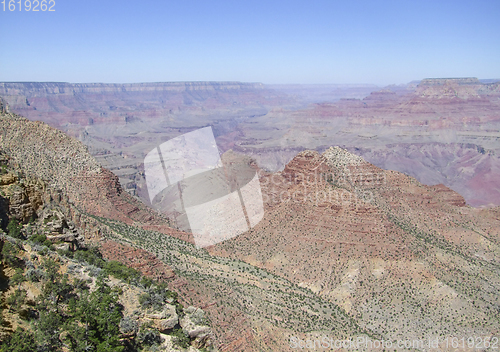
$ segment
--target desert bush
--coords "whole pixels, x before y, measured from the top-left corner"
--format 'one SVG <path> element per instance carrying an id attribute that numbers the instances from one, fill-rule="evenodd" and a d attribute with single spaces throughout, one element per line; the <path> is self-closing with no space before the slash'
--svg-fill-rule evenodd
<path id="1" fill-rule="evenodd" d="M 53 246 L 51 241 L 47 239 L 46 235 L 42 234 L 35 234 L 30 237 L 28 239 L 36 245 L 45 246 L 51 249 L 53 249 Z"/>
<path id="2" fill-rule="evenodd" d="M 166 283 L 157 283 L 156 285 L 152 285 L 146 289 L 146 292 L 139 297 L 139 302 L 143 308 L 151 308 L 157 310 L 161 308 L 166 302 L 171 303 L 177 301 L 177 293 L 172 291 L 168 290 Z"/>
<path id="3" fill-rule="evenodd" d="M 151 324 L 143 324 L 139 330 L 137 337 L 137 341 L 142 345 L 147 346 L 152 346 L 161 343 L 161 339 L 159 331 L 151 326 Z"/>
<path id="4" fill-rule="evenodd" d="M 188 348 L 190 345 L 190 340 L 187 334 L 180 328 L 176 329 L 174 329 L 170 335 L 174 337 L 173 341 L 175 345 L 181 348 Z"/>
<path id="5" fill-rule="evenodd" d="M 81 262 L 87 263 L 87 264 L 95 266 L 99 268 L 103 268 L 105 263 L 105 262 L 100 251 L 96 248 L 98 247 L 91 247 L 87 249 L 82 249 L 77 251 L 73 254 L 73 258 L 78 261 Z"/>
<path id="6" fill-rule="evenodd" d="M 108 275 L 111 275 L 117 278 L 125 281 L 129 283 L 135 282 L 136 284 L 139 280 L 141 275 L 136 269 L 130 268 L 123 264 L 117 261 L 110 261 L 105 263 L 103 268 Z"/>
<path id="7" fill-rule="evenodd" d="M 42 279 L 44 274 L 42 270 L 38 269 L 33 269 L 31 268 L 27 270 L 26 275 L 27 279 L 32 282 L 38 282 Z"/>
<path id="8" fill-rule="evenodd" d="M 137 321 L 129 316 L 126 316 L 121 319 L 119 326 L 120 327 L 120 331 L 126 334 L 132 333 L 136 333 L 138 329 L 138 326 Z"/>
<path id="9" fill-rule="evenodd" d="M 26 291 L 23 289 L 18 289 L 14 291 L 14 293 L 7 297 L 6 302 L 8 306 L 9 304 L 9 309 L 14 312 L 19 312 L 19 311 L 24 303 L 26 298 Z"/>
<path id="10" fill-rule="evenodd" d="M 102 271 L 102 269 L 93 265 L 89 265 L 87 268 L 88 272 L 90 276 L 95 277 L 99 276 L 99 275 Z"/>

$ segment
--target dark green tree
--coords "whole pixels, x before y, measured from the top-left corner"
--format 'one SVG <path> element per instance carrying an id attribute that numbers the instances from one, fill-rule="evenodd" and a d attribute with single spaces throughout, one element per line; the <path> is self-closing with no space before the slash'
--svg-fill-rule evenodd
<path id="1" fill-rule="evenodd" d="M 15 332 L 0 344 L 0 352 L 37 352 L 37 346 L 35 342 L 35 338 L 31 332 L 24 330 L 18 327 Z"/>
<path id="2" fill-rule="evenodd" d="M 7 232 L 9 236 L 19 239 L 23 239 L 23 237 L 21 233 L 22 226 L 17 219 L 13 218 L 11 218 L 7 226 Z"/>
<path id="3" fill-rule="evenodd" d="M 63 323 L 63 316 L 55 311 L 41 310 L 38 318 L 35 325 L 36 329 L 36 341 L 41 346 L 41 350 L 50 351 L 60 351 L 61 347 L 61 343 L 59 340 L 59 334 L 62 332 L 61 327 Z"/>
<path id="4" fill-rule="evenodd" d="M 77 351 L 86 351 L 91 345 L 97 352 L 118 351 L 122 351 L 124 347 L 119 340 L 120 335 L 119 326 L 121 320 L 123 316 L 123 308 L 118 301 L 118 292 L 105 284 L 102 279 L 98 279 L 97 285 L 97 289 L 91 293 L 85 292 L 81 293 L 80 299 L 70 299 L 68 313 L 73 317 L 67 326 L 71 343 L 72 350 Z"/>
<path id="5" fill-rule="evenodd" d="M 9 241 L 5 241 L 3 244 L 1 253 L 2 259 L 3 262 L 10 266 L 16 266 L 19 262 L 20 261 L 17 255 L 19 253 L 19 249 L 16 244 L 14 244 Z"/>

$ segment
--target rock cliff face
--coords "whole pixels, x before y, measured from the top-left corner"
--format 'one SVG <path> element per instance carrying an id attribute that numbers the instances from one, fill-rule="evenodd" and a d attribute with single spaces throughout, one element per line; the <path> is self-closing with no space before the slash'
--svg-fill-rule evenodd
<path id="1" fill-rule="evenodd" d="M 161 83 L 113 84 L 75 84 L 51 82 L 0 83 L 0 95 L 17 112 L 33 120 L 42 120 L 56 127 L 64 126 L 68 124 L 78 124 L 82 126 L 88 126 L 101 123 L 116 123 L 125 124 L 141 118 L 161 117 L 165 116 L 176 117 L 183 110 L 198 112 L 204 108 L 212 109 L 230 106 L 241 109 L 247 106 L 257 107 L 261 104 L 277 98 L 275 94 L 265 89 L 263 85 L 258 83 L 222 82 L 183 82 Z"/>
<path id="2" fill-rule="evenodd" d="M 421 97 L 428 99 L 438 99 L 442 100 L 451 99 L 455 99 L 455 103 L 461 100 L 467 100 L 471 99 L 481 101 L 480 93 L 484 90 L 483 86 L 488 86 L 492 87 L 499 84 L 484 85 L 476 78 L 458 78 L 456 79 L 425 79 L 418 85 L 416 93 Z M 486 102 L 487 102 L 487 99 L 482 99 Z"/>
<path id="3" fill-rule="evenodd" d="M 207 125 L 207 117 L 213 127 L 217 135 L 225 135 L 239 121 L 257 115 L 263 115 L 273 106 L 291 104 L 291 100 L 257 83 L 223 82 L 182 82 L 160 83 L 116 84 L 34 83 L 0 83 L 0 95 L 9 103 L 13 110 L 31 120 L 39 120 L 59 129 L 84 142 L 90 149 L 91 154 L 97 157 L 100 164 L 114 172 L 128 192 L 135 195 L 142 194 L 145 186 L 144 179 L 140 169 L 144 157 L 150 150 L 170 137 Z"/>
<path id="4" fill-rule="evenodd" d="M 382 168 L 400 171 L 410 175 L 417 173 L 419 181 L 428 185 L 445 184 L 464 197 L 469 205 L 475 206 L 494 205 L 499 202 L 498 186 L 500 182 L 500 164 L 496 152 L 484 149 L 475 144 L 469 143 L 465 144 L 449 143 L 420 143 L 416 144 L 404 143 L 390 144 L 391 152 L 377 148 L 352 150 L 363 156 L 368 160 Z"/>
<path id="5" fill-rule="evenodd" d="M 83 212 L 81 207 L 70 200 L 65 192 L 41 179 L 26 176 L 18 164 L 5 154 L 3 148 L 0 153 L 0 166 L 9 172 L 0 175 L 0 227 L 5 229 L 10 219 L 15 219 L 21 224 L 28 225 L 31 232 L 42 234 L 59 249 L 74 251 L 92 243 L 99 246 L 105 258 L 109 260 L 115 260 L 138 270 L 145 276 L 164 281 L 175 277 L 173 271 L 155 256 L 143 250 L 124 245 L 112 240 L 105 240 L 104 235 L 109 229 L 95 221 L 91 213 Z"/>
<path id="6" fill-rule="evenodd" d="M 104 217 L 120 220 L 130 224 L 133 223 L 187 239 L 190 237 L 170 227 L 168 219 L 162 217 L 139 202 L 123 191 L 116 176 L 100 166 L 81 143 L 41 122 L 33 122 L 13 114 L 3 114 L 0 119 L 0 160 L 5 165 L 10 164 L 19 174 L 4 174 L 0 176 L 2 194 L 0 199 L 4 209 L 4 213 L 25 223 L 34 218 L 42 217 L 52 229 L 47 235 L 54 242 L 63 241 L 75 246 L 84 239 L 90 242 L 99 242 L 103 240 L 103 235 L 110 230 L 98 224 L 94 217 Z M 147 275 L 158 278 L 170 278 L 173 274 L 171 269 L 161 264 L 154 256 L 131 248 L 122 247 L 122 256 L 114 254 L 112 248 L 120 244 L 111 241 L 104 247 L 107 256 L 135 267 Z M 80 229 L 78 236 L 74 232 L 74 225 Z M 57 204 L 57 209 L 51 210 L 50 204 Z M 7 225 L 4 215 L 3 226 Z"/>
<path id="7" fill-rule="evenodd" d="M 322 152 L 332 144 L 339 145 L 377 166 L 406 173 L 429 185 L 444 184 L 463 195 L 468 204 L 476 207 L 500 205 L 500 195 L 497 190 L 500 182 L 497 176 L 500 165 L 500 86 L 499 82 L 484 84 L 475 79 L 439 79 L 424 81 L 411 89 L 401 90 L 391 87 L 374 92 L 362 99 L 355 99 L 311 105 L 309 108 L 292 112 L 274 111 L 263 117 L 256 117 L 250 122 L 244 121 L 237 127 L 245 133 L 232 146 L 233 150 L 252 155 L 264 167 L 271 170 L 280 170 L 293 156 L 285 153 L 279 154 L 273 147 L 282 146 L 282 150 L 296 150 L 310 149 Z M 265 133 L 266 127 L 279 130 L 274 133 Z M 274 143 L 269 140 L 271 134 L 276 138 Z"/>
<path id="8" fill-rule="evenodd" d="M 148 83 L 116 84 L 92 83 L 87 83 L 74 84 L 63 82 L 13 82 L 9 83 L 0 83 L 0 95 L 8 96 L 13 95 L 18 95 L 21 93 L 34 93 L 37 95 L 62 94 L 73 95 L 77 93 L 90 93 L 99 94 L 109 92 L 115 93 L 120 92 L 149 92 L 154 91 L 158 92 L 169 91 L 175 92 L 192 91 L 224 91 L 245 90 L 264 89 L 264 85 L 260 83 L 222 82 L 170 82 Z"/>
<path id="9" fill-rule="evenodd" d="M 84 145 L 61 132 L 41 122 L 32 122 L 24 118 L 14 115 L 4 115 L 0 120 L 0 144 L 3 150 L 19 167 L 27 175 L 44 181 L 53 188 L 62 190 L 68 198 L 68 203 L 73 204 L 78 208 L 93 216 L 103 216 L 119 219 L 128 223 L 136 221 L 142 221 L 151 225 L 167 225 L 169 220 L 163 219 L 123 191 L 116 176 L 109 171 L 101 167 L 89 153 Z M 174 229 L 169 229 L 170 233 L 175 233 Z"/>

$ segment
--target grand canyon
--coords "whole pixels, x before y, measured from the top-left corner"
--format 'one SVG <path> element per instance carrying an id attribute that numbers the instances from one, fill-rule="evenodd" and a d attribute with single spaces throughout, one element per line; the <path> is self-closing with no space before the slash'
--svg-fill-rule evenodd
<path id="1" fill-rule="evenodd" d="M 141 165 L 147 152 L 164 141 L 183 133 L 211 124 L 221 153 L 231 150 L 254 158 L 260 167 L 268 171 L 280 171 L 298 152 L 308 149 L 322 152 L 332 145 L 340 146 L 379 167 L 405 173 L 428 185 L 443 184 L 463 195 L 468 204 L 475 207 L 500 205 L 499 174 L 499 118 L 500 90 L 498 82 L 480 81 L 475 78 L 459 79 L 427 79 L 405 85 L 381 87 L 365 85 L 342 85 L 293 86 L 230 82 L 147 83 L 118 85 L 106 84 L 32 83 L 0 83 L 0 94 L 14 111 L 32 120 L 43 121 L 82 141 L 99 163 L 116 174 L 124 188 L 148 202 Z"/>
<path id="2" fill-rule="evenodd" d="M 456 351 L 453 342 L 465 338 L 462 350 L 472 350 L 466 339 L 489 341 L 486 350 L 496 350 L 500 336 L 500 81 L 471 78 L 431 78 L 396 86 L 352 85 L 270 85 L 238 82 L 106 83 L 0 82 L 0 138 L 2 246 L 3 258 L 7 258 L 7 249 L 17 246 L 17 260 L 2 261 L 2 339 L 11 338 L 18 327 L 28 331 L 40 325 L 44 314 L 39 301 L 43 295 L 32 281 L 19 281 L 19 276 L 45 268 L 42 256 L 61 264 L 60 274 L 89 281 L 90 291 L 98 292 L 98 276 L 91 271 L 106 272 L 109 287 L 121 287 L 117 300 L 123 307 L 116 345 L 129 350 L 287 351 L 320 341 L 391 341 L 393 350 Z M 260 222 L 241 235 L 204 248 L 195 245 L 193 234 L 182 230 L 172 213 L 155 211 L 148 196 L 143 160 L 149 152 L 167 140 L 211 125 L 222 160 L 236 169 L 252 169 L 259 177 L 265 214 Z M 98 271 L 92 263 L 75 260 L 96 250 L 109 263 L 131 268 L 157 285 L 133 282 L 104 263 Z M 61 325 L 52 344 L 55 350 L 70 350 L 76 342 L 69 327 Z M 146 297 L 153 297 L 154 286 L 169 292 L 158 307 L 144 303 Z M 144 324 L 159 337 L 146 347 L 145 330 L 124 328 Z M 316 346 L 321 350 L 354 350 L 342 345 Z M 13 297 L 23 289 L 27 298 L 16 307 Z M 63 303 L 60 315 L 69 321 L 70 303 Z M 385 349 L 362 343 L 355 350 Z M 438 350 L 422 342 L 438 340 Z M 36 244 L 35 236 L 45 236 L 44 242 Z M 411 343 L 397 347 L 397 340 Z M 43 274 L 38 282 L 50 282 Z"/>

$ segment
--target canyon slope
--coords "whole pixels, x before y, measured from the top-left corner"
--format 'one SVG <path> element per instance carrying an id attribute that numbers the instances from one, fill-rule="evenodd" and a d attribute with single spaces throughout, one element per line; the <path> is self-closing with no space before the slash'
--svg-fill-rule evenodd
<path id="1" fill-rule="evenodd" d="M 66 217 L 81 228 L 84 240 L 99 245 L 107 257 L 124 259 L 125 264 L 133 265 L 135 256 L 154 262 L 154 266 L 134 265 L 151 274 L 161 273 L 171 289 L 179 292 L 182 303 L 203 308 L 211 324 L 217 347 L 222 351 L 289 351 L 291 337 L 303 339 L 325 336 L 340 339 L 363 337 L 382 340 L 441 338 L 441 344 L 445 337 L 496 336 L 500 333 L 500 208 L 494 207 L 481 209 L 469 207 L 462 196 L 442 184 L 428 186 L 403 173 L 381 169 L 343 148 L 330 146 L 321 153 L 309 149 L 295 154 L 280 172 L 259 171 L 265 210 L 264 219 L 248 232 L 209 248 L 200 249 L 193 246 L 191 235 L 175 229 L 170 220 L 148 208 L 124 191 L 115 175 L 101 166 L 82 143 L 41 122 L 33 122 L 4 110 L 0 120 L 0 150 L 28 176 L 43 180 L 54 190 L 52 197 L 60 197 Z M 234 151 L 224 155 L 255 168 L 257 164 L 248 157 L 238 156 Z"/>
<path id="2" fill-rule="evenodd" d="M 323 298 L 340 306 L 360 327 L 386 339 L 426 339 L 430 336 L 444 336 L 495 335 L 499 332 L 500 283 L 500 208 L 475 209 L 466 205 L 463 197 L 443 185 L 425 186 L 413 178 L 402 173 L 380 169 L 343 149 L 337 147 L 327 149 L 322 155 L 314 151 L 302 151 L 280 172 L 264 176 L 261 181 L 266 200 L 265 219 L 249 232 L 210 248 L 210 253 L 239 259 L 269 271 L 313 292 Z"/>
<path id="3" fill-rule="evenodd" d="M 0 94 L 10 105 L 12 110 L 32 120 L 41 120 L 83 141 L 100 163 L 115 173 L 126 190 L 148 203 L 142 164 L 145 155 L 153 148 L 165 141 L 186 132 L 211 125 L 221 152 L 231 149 L 254 158 L 261 167 L 269 171 L 280 171 L 298 152 L 308 149 L 322 152 L 332 145 L 339 145 L 379 167 L 407 173 L 426 185 L 444 184 L 462 195 L 468 204 L 476 207 L 500 205 L 500 90 L 498 81 L 484 82 L 474 78 L 458 79 L 428 79 L 399 86 L 380 87 L 364 85 L 353 86 L 317 85 L 313 86 L 287 85 L 265 85 L 253 83 L 225 82 L 198 82 L 119 84 L 19 83 L 0 83 Z"/>

